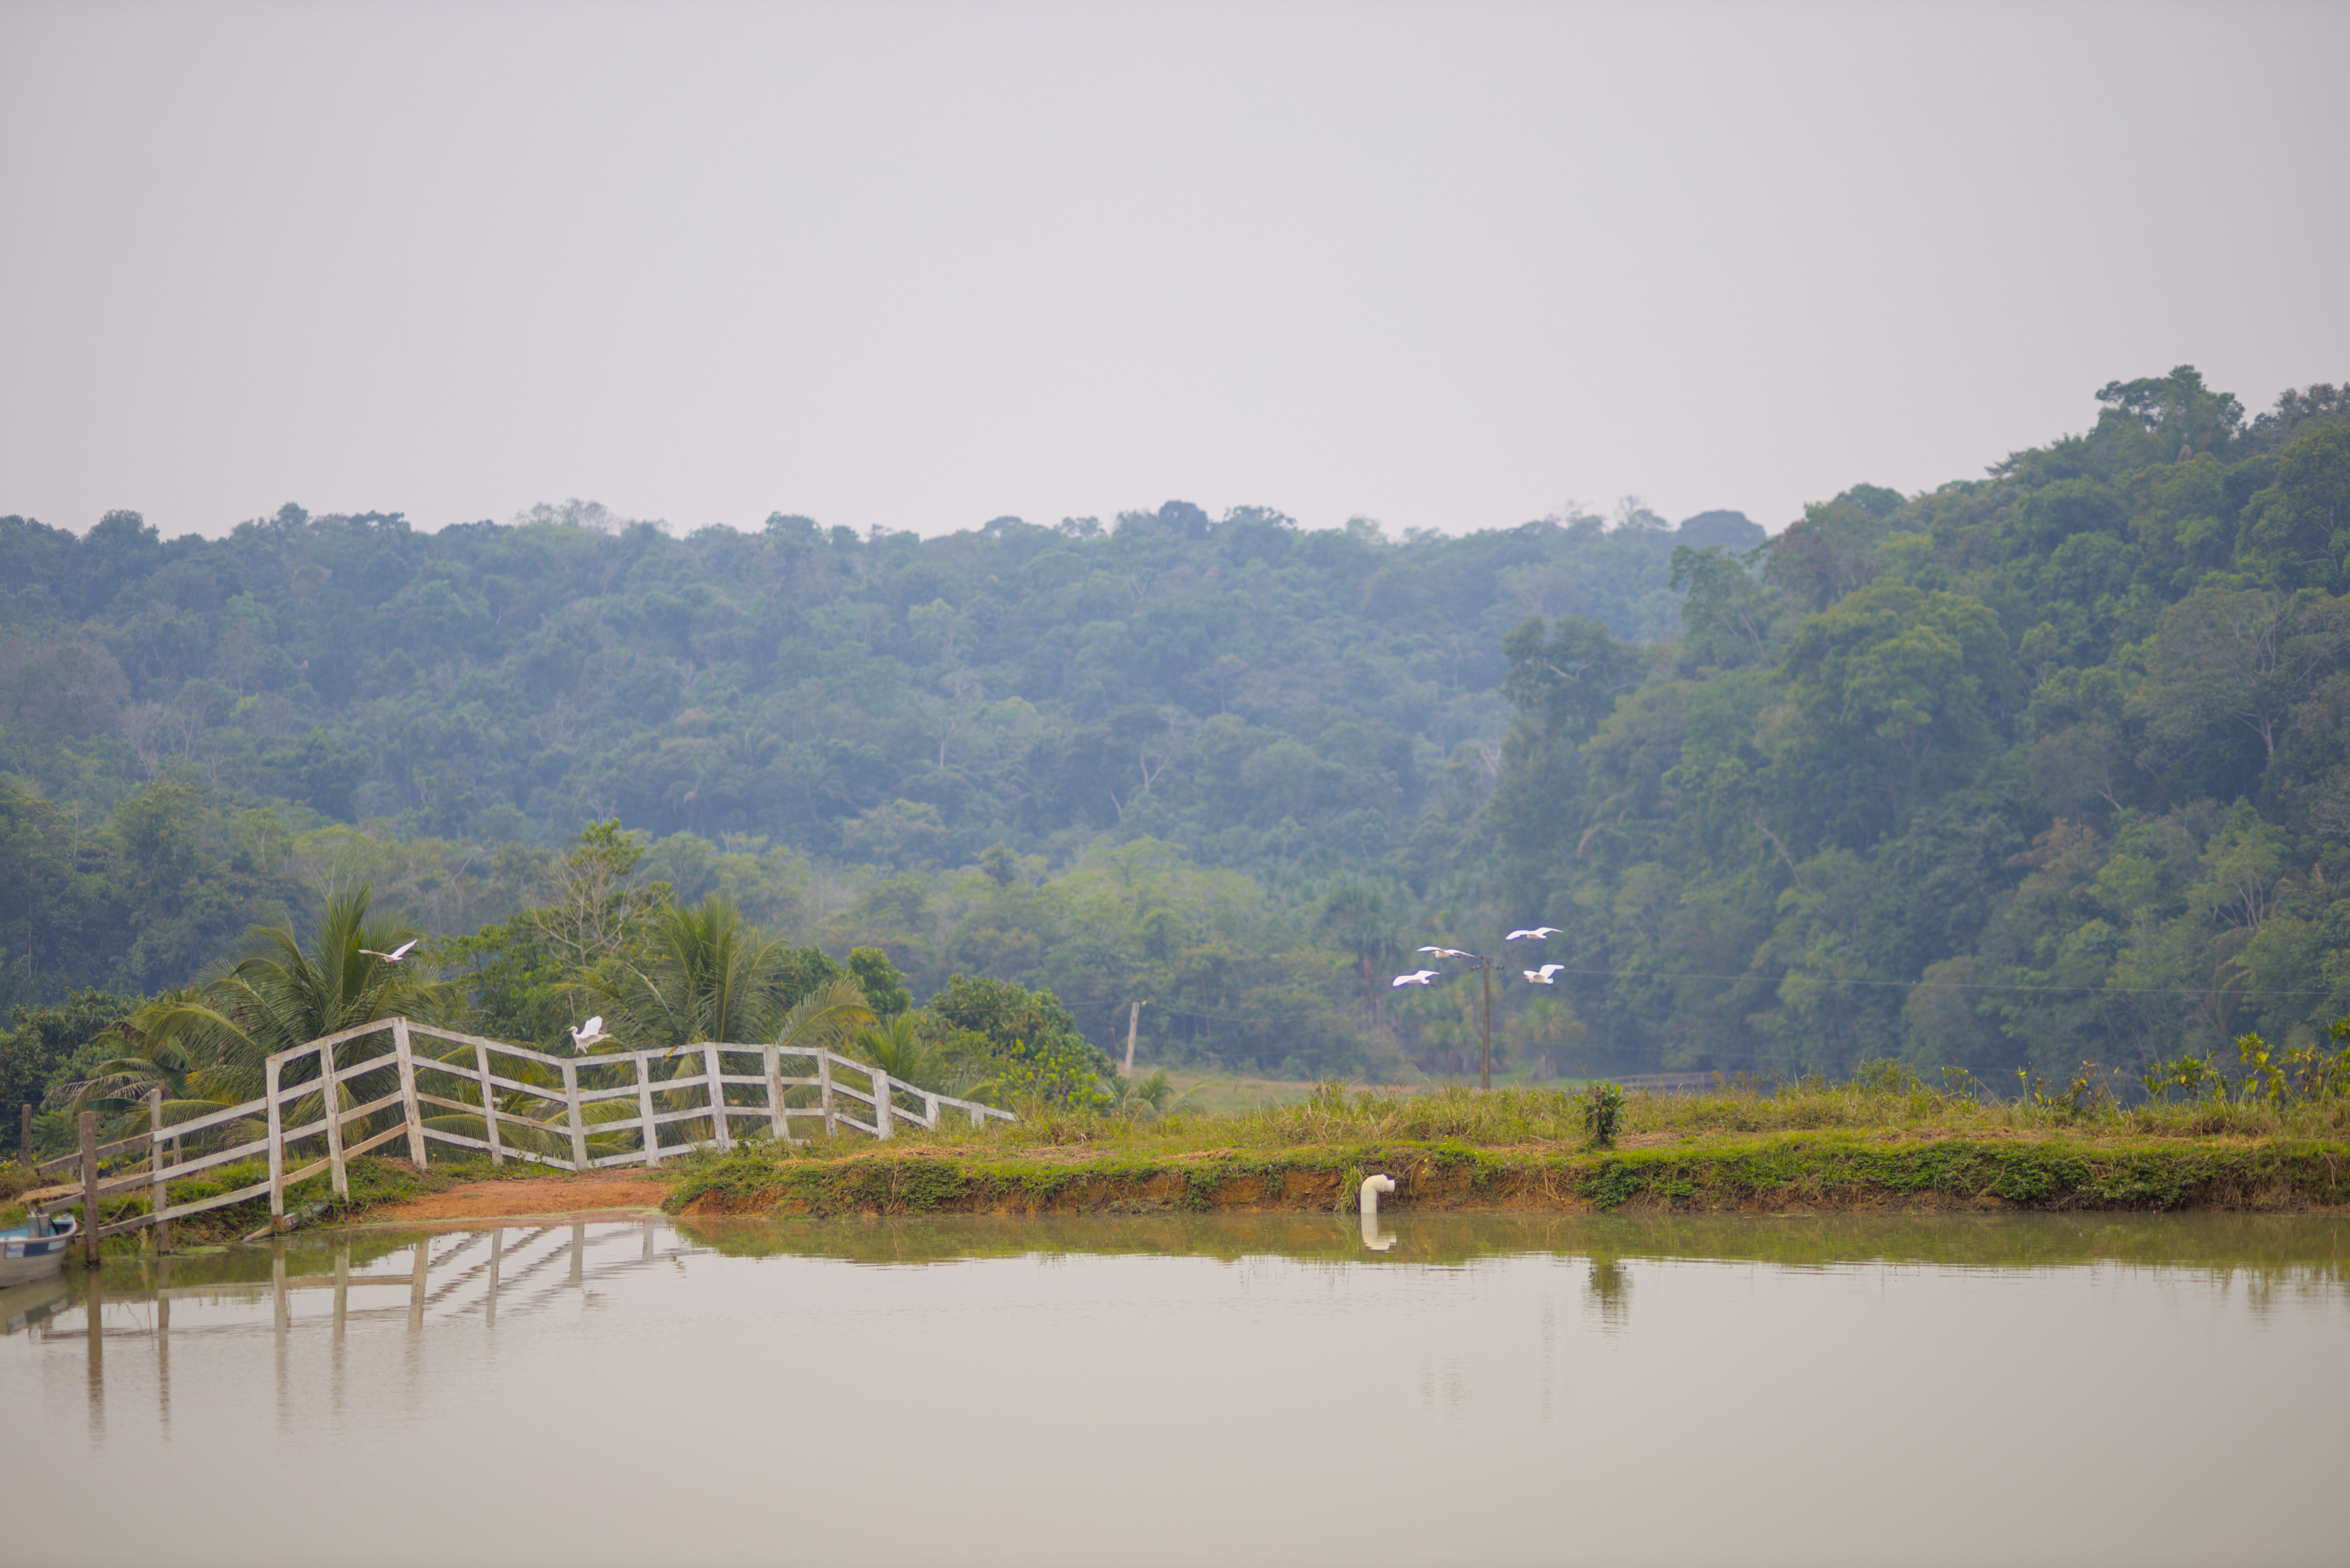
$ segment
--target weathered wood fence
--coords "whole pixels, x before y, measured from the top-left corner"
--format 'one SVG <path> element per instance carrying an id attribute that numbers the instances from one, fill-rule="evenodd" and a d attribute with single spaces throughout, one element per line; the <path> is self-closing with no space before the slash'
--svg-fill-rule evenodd
<path id="1" fill-rule="evenodd" d="M 746 1120 L 778 1140 L 795 1141 L 793 1120 L 818 1121 L 828 1137 L 845 1129 L 888 1140 L 899 1124 L 936 1130 L 946 1115 L 966 1114 L 974 1127 L 1012 1113 L 894 1081 L 883 1070 L 824 1049 L 704 1042 L 674 1048 L 562 1055 L 391 1017 L 336 1033 L 265 1058 L 263 1097 L 166 1126 L 154 1093 L 148 1132 L 39 1164 L 37 1174 L 83 1167 L 83 1182 L 29 1192 L 27 1201 L 42 1210 L 84 1204 L 84 1233 L 91 1241 L 153 1225 L 166 1246 L 170 1220 L 268 1194 L 271 1221 L 257 1236 L 284 1231 L 287 1189 L 326 1171 L 337 1196 L 348 1196 L 348 1160 L 402 1139 L 409 1160 L 426 1167 L 432 1142 L 574 1171 L 625 1165 L 653 1165 L 699 1147 L 733 1147 Z M 265 1180 L 173 1205 L 168 1188 L 206 1169 L 265 1158 Z M 109 1225 L 96 1225 L 98 1199 L 145 1189 L 150 1210 Z M 225 1133 L 237 1141 L 183 1158 L 181 1152 L 190 1138 Z M 354 1101 L 352 1085 L 369 1076 L 397 1086 L 364 1102 Z M 100 1179 L 101 1161 L 145 1156 L 139 1168 Z"/>

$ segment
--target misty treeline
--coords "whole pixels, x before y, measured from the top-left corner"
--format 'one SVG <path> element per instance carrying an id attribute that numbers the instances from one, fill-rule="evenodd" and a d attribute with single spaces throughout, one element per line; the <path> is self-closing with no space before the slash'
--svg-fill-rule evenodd
<path id="1" fill-rule="evenodd" d="M 1769 539 L 1734 513 L 1669 525 L 1637 504 L 1460 536 L 1301 528 L 1274 511 L 1187 505 L 1038 527 L 1012 518 L 932 540 L 775 515 L 758 531 L 670 532 L 580 502 L 425 535 L 395 514 L 315 517 L 292 505 L 221 538 L 162 540 L 134 514 L 112 513 L 85 535 L 0 518 L 0 940 L 19 1003 L 93 983 L 142 995 L 216 971 L 258 921 L 307 918 L 360 885 L 466 973 L 494 964 L 480 941 L 547 900 L 588 826 L 617 820 L 639 850 L 636 884 L 687 904 L 716 894 L 764 928 L 835 956 L 878 948 L 926 998 L 960 972 L 1051 989 L 1095 1044 L 1118 1050 L 1138 1000 L 1146 1058 L 1310 1075 L 1459 1069 L 1474 1059 L 1472 986 L 1393 994 L 1385 981 L 1423 940 L 1488 948 L 1512 925 L 1560 926 L 1540 957 L 1569 966 L 1555 988 L 1503 987 L 1496 1031 L 1518 1069 L 1841 1071 L 1877 1055 L 1994 1072 L 2131 1066 L 2257 1029 L 2288 1041 L 2350 1010 L 2334 880 L 2350 875 L 2350 399 L 2328 386 L 2287 394 L 2257 419 L 2188 369 L 2104 389 L 2094 428 L 1916 497 L 1858 484 Z"/>
<path id="2" fill-rule="evenodd" d="M 637 877 L 690 904 L 717 893 L 762 927 L 832 950 L 882 947 L 926 995 L 960 971 L 1051 987 L 1097 1042 L 1119 1044 L 1139 999 L 1148 1055 L 1305 1075 L 1388 1073 L 1401 1058 L 1361 986 L 1362 894 L 1399 931 L 1421 892 L 1440 886 L 1474 897 L 1474 826 L 1510 723 L 1502 637 L 1528 615 L 1595 613 L 1636 639 L 1675 624 L 1669 559 L 1678 542 L 1759 542 L 1762 530 L 1733 514 L 1704 514 L 1675 528 L 1627 500 L 1611 522 L 1580 514 L 1464 539 L 1387 537 L 1367 521 L 1315 533 L 1263 508 L 1211 516 L 1191 504 L 1040 528 L 1009 518 L 942 539 L 854 532 L 779 514 L 755 534 L 710 527 L 681 540 L 586 503 L 422 535 L 396 516 L 312 517 L 291 506 L 220 539 L 162 540 L 136 515 L 113 513 L 85 535 L 0 518 L 0 702 L 19 897 L 0 929 L 20 992 L 48 998 L 72 983 L 147 992 L 188 980 L 233 953 L 255 922 L 312 915 L 334 894 L 367 886 L 380 911 L 453 937 L 544 902 L 581 829 L 617 819 L 646 846 Z"/>

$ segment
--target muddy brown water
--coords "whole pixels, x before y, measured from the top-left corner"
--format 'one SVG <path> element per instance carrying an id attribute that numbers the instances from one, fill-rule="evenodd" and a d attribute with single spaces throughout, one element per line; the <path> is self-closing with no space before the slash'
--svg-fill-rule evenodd
<path id="1" fill-rule="evenodd" d="M 1355 1216 L 1288 1215 L 700 1224 L 650 1218 L 344 1234 L 107 1269 L 0 1295 L 0 1453 L 11 1563 L 2341 1563 L 2339 1496 L 2340 1414 L 2350 1387 L 2350 1220 L 2301 1216 L 1542 1217 L 1401 1214 L 1366 1232 Z"/>

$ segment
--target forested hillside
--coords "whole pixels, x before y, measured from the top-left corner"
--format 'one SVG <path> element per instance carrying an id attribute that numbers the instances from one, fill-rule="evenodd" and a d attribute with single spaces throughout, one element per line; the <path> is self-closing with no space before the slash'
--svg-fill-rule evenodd
<path id="1" fill-rule="evenodd" d="M 945 537 L 857 534 L 791 515 L 680 537 L 583 503 L 424 534 L 392 514 L 313 517 L 293 505 L 218 540 L 162 540 L 134 514 L 112 513 L 85 534 L 0 517 L 0 931 L 12 1001 L 53 1000 L 73 984 L 144 994 L 209 973 L 259 920 L 313 918 L 329 895 L 368 883 L 382 909 L 453 939 L 546 904 L 583 828 L 615 819 L 644 846 L 638 881 L 688 903 L 715 892 L 795 942 L 884 949 L 925 997 L 959 971 L 1052 988 L 1097 1044 L 1118 1038 L 1140 999 L 1146 1053 L 1304 1075 L 1458 1067 L 1473 1040 L 1464 985 L 1396 997 L 1384 978 L 1422 940 L 1480 946 L 1537 919 L 1564 929 L 1543 956 L 1569 967 L 1551 992 L 1512 981 L 1499 1006 L 1512 1063 L 1563 1071 L 1707 1067 L 1839 1073 L 1874 1055 L 1991 1072 L 2133 1065 L 2254 1027 L 2288 1038 L 2350 1011 L 2350 909 L 2330 889 L 2350 873 L 2350 399 L 2328 386 L 2287 394 L 2258 419 L 2185 369 L 2104 389 L 2093 428 L 1918 496 L 1857 484 L 1770 538 L 1735 513 L 1669 525 L 1636 505 L 1456 537 L 1298 528 L 1277 512 L 1187 505 L 1043 527 L 1007 518 Z"/>
<path id="2" fill-rule="evenodd" d="M 1607 1064 L 1840 1070 L 1879 1054 L 1990 1072 L 2137 1066 L 2251 1029 L 2303 1042 L 2350 1009 L 2350 396 L 2324 385 L 2288 395 L 2256 421 L 2185 367 L 2167 377 L 2107 386 L 2092 431 L 2010 457 L 1988 477 L 1908 498 L 1864 484 L 1813 508 L 1758 553 L 1682 556 L 1676 570 L 1690 589 L 1681 639 L 1633 650 L 1575 623 L 1513 630 L 1508 691 L 1523 709 L 1491 813 L 1496 908 L 1565 927 L 1591 1056 Z"/>
<path id="3" fill-rule="evenodd" d="M 218 539 L 162 540 L 134 514 L 112 513 L 84 535 L 1 517 L 0 763 L 24 785 L 11 810 L 21 896 L 0 935 L 27 995 L 97 981 L 140 992 L 184 981 L 233 950 L 247 926 L 369 882 L 382 909 L 453 934 L 525 908 L 582 826 L 615 818 L 655 845 L 642 870 L 688 902 L 719 891 L 769 926 L 833 946 L 880 942 L 927 989 L 959 970 L 1052 983 L 1099 1036 L 1148 996 L 1154 1036 L 1294 1072 L 1365 1068 L 1362 1014 L 1316 901 L 1357 877 L 1473 887 L 1475 821 L 1510 722 L 1502 637 L 1527 615 L 1592 614 L 1628 639 L 1667 634 L 1678 619 L 1669 561 L 1683 543 L 1757 544 L 1763 531 L 1735 513 L 1705 514 L 1675 528 L 1628 501 L 1613 522 L 1584 514 L 1466 536 L 1388 539 L 1368 521 L 1315 533 L 1260 507 L 1211 517 L 1192 504 L 1039 528 L 1008 517 L 944 538 L 857 534 L 779 514 L 756 535 L 711 527 L 681 539 L 585 503 L 424 535 L 394 515 L 312 517 L 293 505 Z M 1404 900 L 1372 892 L 1381 919 L 1401 919 Z"/>

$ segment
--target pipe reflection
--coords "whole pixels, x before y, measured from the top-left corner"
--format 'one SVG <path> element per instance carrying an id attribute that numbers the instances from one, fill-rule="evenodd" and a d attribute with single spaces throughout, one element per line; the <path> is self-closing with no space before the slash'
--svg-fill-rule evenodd
<path id="1" fill-rule="evenodd" d="M 1367 1210 L 1359 1214 L 1362 1244 L 1371 1251 L 1384 1252 L 1392 1249 L 1397 1243 L 1397 1235 L 1384 1228 L 1375 1210 Z"/>

